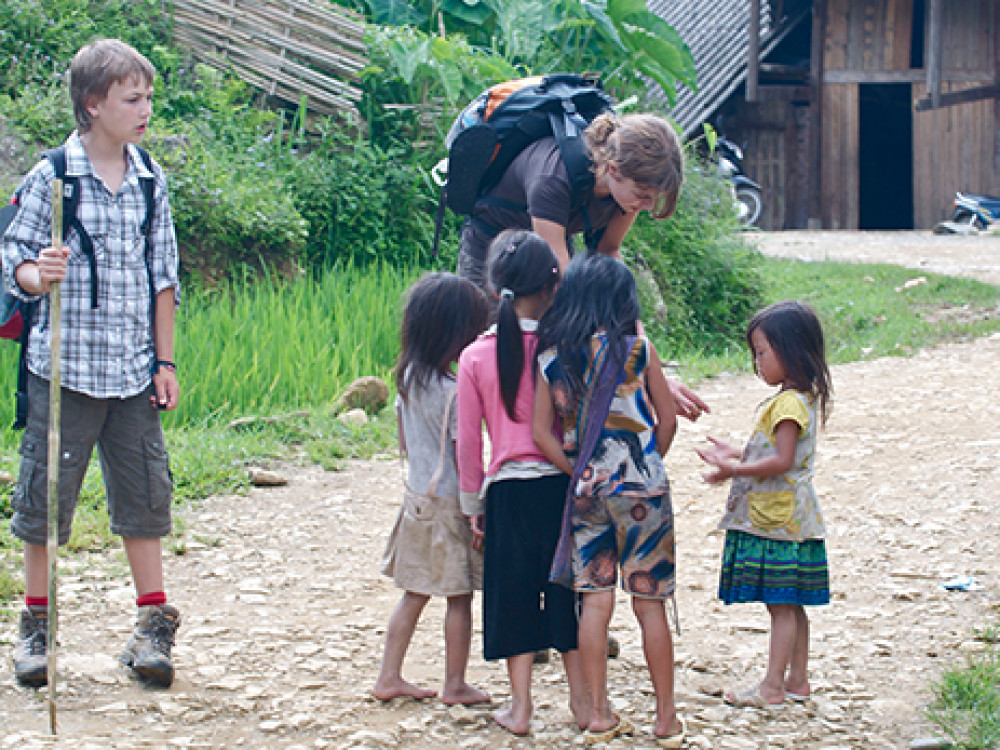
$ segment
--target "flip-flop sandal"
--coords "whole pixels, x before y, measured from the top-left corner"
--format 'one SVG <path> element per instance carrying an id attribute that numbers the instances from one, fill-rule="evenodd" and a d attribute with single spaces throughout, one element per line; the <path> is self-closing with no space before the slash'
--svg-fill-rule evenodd
<path id="1" fill-rule="evenodd" d="M 737 690 L 733 692 L 726 692 L 724 695 L 724 702 L 735 707 L 748 707 L 762 709 L 770 709 L 781 705 L 781 703 L 771 703 L 766 700 L 761 693 L 759 684 L 755 684 Z"/>
<path id="2" fill-rule="evenodd" d="M 618 721 L 616 725 L 606 730 L 599 732 L 595 732 L 587 730 L 583 733 L 587 744 L 598 744 L 610 742 L 617 737 L 631 735 L 634 733 L 634 727 L 630 720 L 616 714 Z"/>
<path id="3" fill-rule="evenodd" d="M 670 750 L 680 750 L 683 746 L 686 735 L 686 724 L 682 718 L 678 717 L 681 728 L 680 732 L 672 735 L 662 736 L 654 735 L 658 747 Z"/>
<path id="4" fill-rule="evenodd" d="M 797 703 L 802 703 L 807 701 L 811 698 L 810 694 L 800 694 L 786 691 L 786 697 L 790 700 Z"/>

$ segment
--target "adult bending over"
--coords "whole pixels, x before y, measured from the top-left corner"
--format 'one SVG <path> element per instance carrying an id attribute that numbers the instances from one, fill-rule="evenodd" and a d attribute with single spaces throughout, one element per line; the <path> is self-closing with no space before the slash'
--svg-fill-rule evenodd
<path id="1" fill-rule="evenodd" d="M 583 233 L 588 251 L 606 254 L 621 259 L 621 244 L 641 210 L 658 219 L 667 219 L 674 213 L 683 179 L 683 154 L 677 134 L 666 119 L 650 114 L 617 115 L 604 112 L 587 127 L 583 135 L 594 178 L 593 190 L 579 209 L 571 205 L 568 173 L 554 137 L 543 138 L 526 147 L 512 162 L 495 188 L 480 200 L 461 234 L 457 274 L 468 278 L 489 293 L 487 270 L 489 244 L 502 229 L 531 229 L 546 240 L 556 255 L 561 269 L 565 268 L 574 252 L 573 235 Z M 694 421 L 708 406 L 685 385 L 670 379 L 678 414 Z"/>

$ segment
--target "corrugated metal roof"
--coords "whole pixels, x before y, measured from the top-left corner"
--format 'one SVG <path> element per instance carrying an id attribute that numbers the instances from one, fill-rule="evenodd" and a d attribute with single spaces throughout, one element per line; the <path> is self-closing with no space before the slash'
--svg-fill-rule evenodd
<path id="1" fill-rule="evenodd" d="M 680 35 L 692 52 L 698 73 L 698 92 L 693 92 L 682 84 L 678 87 L 676 104 L 670 112 L 687 137 L 691 136 L 701 125 L 745 79 L 748 59 L 749 0 L 648 0 L 647 7 L 668 22 Z M 794 16 L 774 22 L 771 1 L 761 0 L 760 34 L 761 60 L 765 57 L 793 26 L 806 15 L 808 8 L 802 6 Z M 665 99 L 661 89 L 654 84 L 656 91 L 654 95 Z"/>

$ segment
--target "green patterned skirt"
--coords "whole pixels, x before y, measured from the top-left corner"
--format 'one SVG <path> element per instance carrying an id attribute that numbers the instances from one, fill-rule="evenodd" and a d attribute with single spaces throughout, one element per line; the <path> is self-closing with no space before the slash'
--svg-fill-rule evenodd
<path id="1" fill-rule="evenodd" d="M 821 538 L 798 542 L 773 540 L 739 531 L 729 530 L 726 535 L 719 585 L 719 598 L 725 603 L 761 602 L 768 604 L 820 605 L 829 603 L 829 576 L 825 542 Z"/>

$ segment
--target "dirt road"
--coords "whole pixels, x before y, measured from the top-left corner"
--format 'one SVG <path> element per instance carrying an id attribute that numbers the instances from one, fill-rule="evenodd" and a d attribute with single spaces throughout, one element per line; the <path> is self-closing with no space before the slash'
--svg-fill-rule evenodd
<path id="1" fill-rule="evenodd" d="M 685 423 L 668 457 L 678 530 L 678 585 L 682 635 L 676 639 L 678 700 L 695 748 L 901 748 L 934 729 L 921 715 L 930 679 L 980 647 L 974 636 L 1000 606 L 1000 525 L 995 506 L 1000 490 L 1000 336 L 923 351 L 910 358 L 862 362 L 834 367 L 835 406 L 827 431 L 821 435 L 817 483 L 829 524 L 833 603 L 812 611 L 813 701 L 766 712 L 728 708 L 718 697 L 723 689 L 758 677 L 767 647 L 767 618 L 762 606 L 724 607 L 714 599 L 722 535 L 715 530 L 726 492 L 703 484 L 694 450 L 709 435 L 745 439 L 755 405 L 770 389 L 752 377 L 719 377 L 697 386 L 714 410 L 695 425 Z M 168 691 L 150 690 L 132 681 L 114 659 L 130 628 L 132 592 L 122 557 L 118 552 L 64 559 L 62 585 L 60 739 L 48 739 L 44 694 L 15 687 L 8 656 L 15 623 L 0 627 L 0 750 L 7 748 L 546 748 L 584 746 L 570 724 L 561 672 L 554 663 L 536 668 L 536 719 L 529 739 L 514 739 L 489 721 L 489 709 L 448 708 L 435 701 L 378 703 L 368 696 L 378 668 L 382 633 L 398 592 L 377 573 L 377 561 L 400 499 L 399 463 L 389 456 L 351 464 L 342 472 L 283 467 L 291 482 L 285 488 L 253 490 L 248 497 L 215 497 L 181 514 L 188 544 L 184 555 L 165 552 L 170 594 L 185 616 L 175 653 L 179 679 Z M 913 260 L 926 271 L 945 267 L 1000 283 L 1000 240 L 965 239 L 966 246 L 921 241 L 915 250 L 900 237 L 759 235 L 763 251 L 892 262 Z M 622 596 L 612 624 L 623 650 L 609 669 L 615 706 L 633 719 L 638 734 L 611 746 L 651 748 L 652 698 L 634 620 Z M 409 678 L 435 685 L 442 675 L 442 604 L 433 602 L 418 631 L 406 666 Z M 506 697 L 502 666 L 482 662 L 477 617 L 470 677 L 500 700 Z M 985 586 L 981 591 L 944 591 L 940 583 L 959 574 L 973 576 Z"/>

